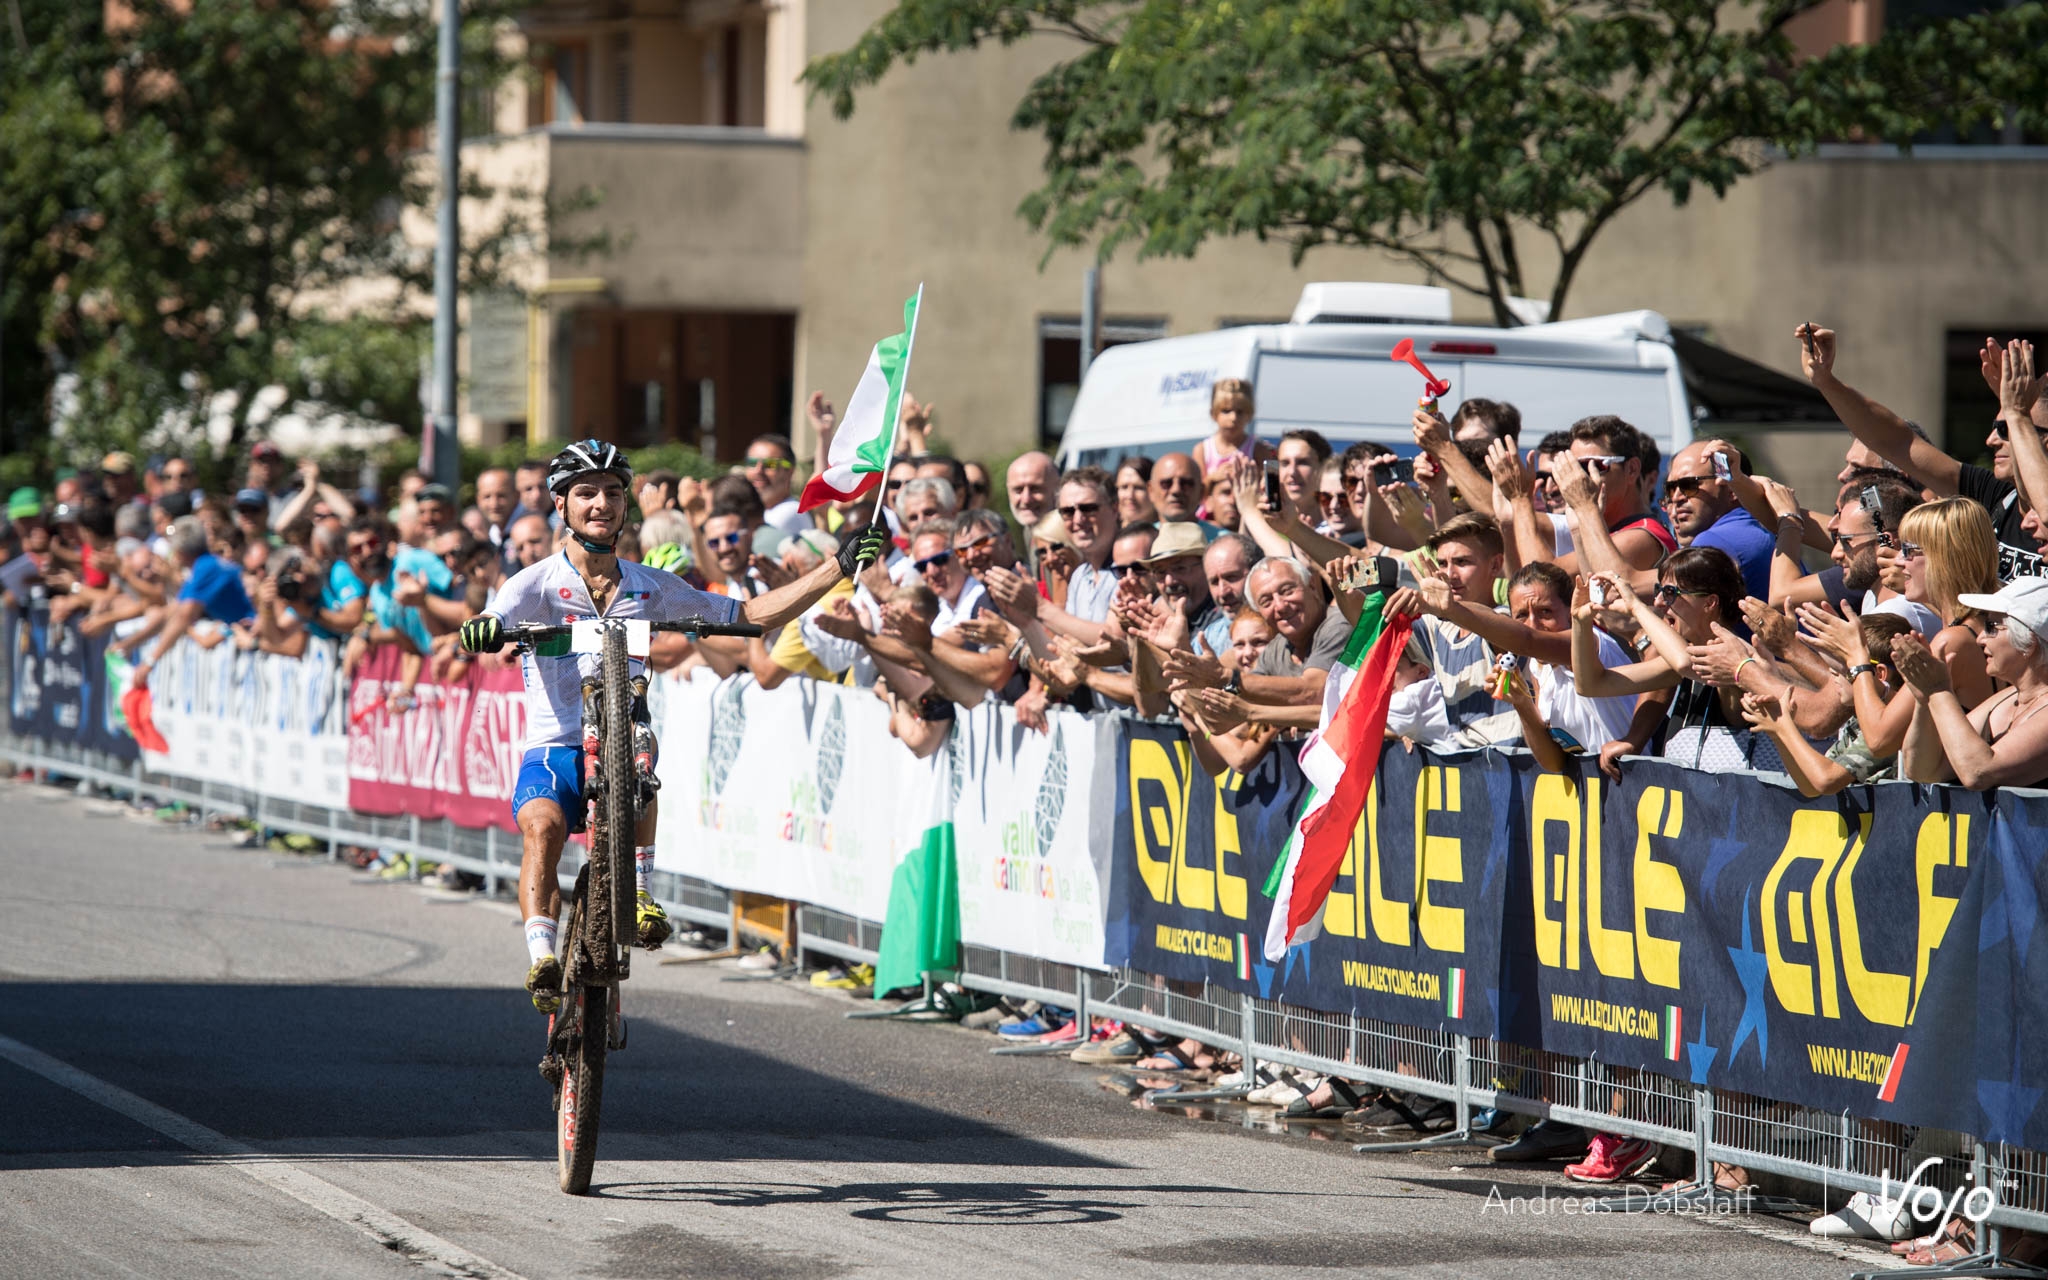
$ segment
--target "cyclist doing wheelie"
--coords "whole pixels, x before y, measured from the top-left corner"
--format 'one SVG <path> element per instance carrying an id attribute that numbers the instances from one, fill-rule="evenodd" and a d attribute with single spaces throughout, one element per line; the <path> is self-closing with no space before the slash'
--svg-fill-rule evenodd
<path id="1" fill-rule="evenodd" d="M 559 625 L 593 618 L 667 620 L 696 616 L 712 622 L 748 622 L 770 629 L 792 621 L 838 582 L 879 557 L 886 533 L 880 524 L 844 542 L 836 559 L 827 560 L 796 580 L 746 601 L 699 591 L 672 573 L 617 558 L 614 549 L 624 526 L 632 469 L 625 456 L 610 444 L 584 439 L 564 449 L 550 461 L 546 483 L 570 537 L 562 551 L 523 570 L 504 583 L 484 613 L 461 624 L 460 643 L 468 652 L 494 652 L 503 647 L 507 627 Z M 519 890 L 530 960 L 526 983 L 536 1007 L 551 1014 L 558 1007 L 562 973 L 555 951 L 561 898 L 557 869 L 567 835 L 585 828 L 582 681 L 598 674 L 598 655 L 570 653 L 565 639 L 522 654 L 529 726 L 511 804 L 524 843 Z M 657 809 L 650 795 L 634 834 L 638 888 L 637 937 L 642 945 L 656 947 L 671 934 L 665 914 L 649 892 Z M 637 677 L 643 664 L 636 658 L 631 669 Z"/>

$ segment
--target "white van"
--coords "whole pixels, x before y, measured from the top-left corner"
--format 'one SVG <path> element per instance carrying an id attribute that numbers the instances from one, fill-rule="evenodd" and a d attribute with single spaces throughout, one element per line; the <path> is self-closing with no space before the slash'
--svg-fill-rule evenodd
<path id="1" fill-rule="evenodd" d="M 1292 428 L 1313 428 L 1340 450 L 1354 441 L 1374 440 L 1407 457 L 1415 452 L 1409 423 L 1424 382 L 1411 366 L 1388 358 L 1405 337 L 1433 373 L 1451 385 L 1441 401 L 1446 416 L 1465 398 L 1511 402 L 1520 412 L 1524 448 L 1588 415 L 1614 413 L 1650 435 L 1666 458 L 1693 438 L 1694 410 L 1670 324 L 1654 311 L 1639 311 L 1509 329 L 1450 325 L 1449 291 L 1418 286 L 1310 284 L 1290 323 L 1244 327 L 1111 347 L 1091 362 L 1060 442 L 1060 464 L 1111 466 L 1123 455 L 1184 452 L 1214 432 L 1208 416 L 1211 384 L 1223 377 L 1247 378 L 1255 387 L 1257 436 L 1273 441 Z"/>

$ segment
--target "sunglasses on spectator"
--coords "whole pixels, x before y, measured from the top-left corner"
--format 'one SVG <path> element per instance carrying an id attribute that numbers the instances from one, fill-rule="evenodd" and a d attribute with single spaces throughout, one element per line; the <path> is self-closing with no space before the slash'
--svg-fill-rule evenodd
<path id="1" fill-rule="evenodd" d="M 954 552 L 950 549 L 913 562 L 915 569 L 921 574 L 933 568 L 949 565 L 954 559 Z"/>
<path id="2" fill-rule="evenodd" d="M 986 482 L 969 481 L 966 486 L 969 493 L 979 496 L 987 496 L 990 491 L 990 485 Z"/>
<path id="3" fill-rule="evenodd" d="M 1340 493 L 1330 493 L 1318 491 L 1317 496 L 1318 505 L 1326 508 L 1332 506 L 1344 496 Z"/>
<path id="4" fill-rule="evenodd" d="M 1912 542 L 1902 541 L 1897 546 L 1898 555 L 1905 560 L 1919 557 L 1925 554 L 1923 545 Z"/>
<path id="5" fill-rule="evenodd" d="M 790 460 L 778 457 L 765 458 L 757 457 L 750 457 L 745 460 L 745 467 L 750 470 L 754 469 L 781 470 L 790 469 L 794 466 Z"/>
<path id="6" fill-rule="evenodd" d="M 1885 535 L 1881 532 L 1852 535 L 1845 534 L 1837 531 L 1830 534 L 1834 545 L 1845 551 L 1853 551 L 1855 543 L 1865 539 L 1874 538 L 1884 539 Z"/>
<path id="7" fill-rule="evenodd" d="M 1991 438 L 2002 441 L 2008 440 L 2008 433 L 2007 424 L 2001 419 L 1993 423 L 1990 432 Z M 2038 427 L 2037 434 L 2048 434 Z"/>
<path id="8" fill-rule="evenodd" d="M 741 543 L 743 535 L 737 531 L 726 535 L 714 536 L 707 536 L 707 544 L 713 548 L 724 548 L 736 546 Z"/>
<path id="9" fill-rule="evenodd" d="M 1199 488 L 1199 483 L 1195 477 L 1188 476 L 1170 477 L 1157 479 L 1153 482 L 1163 489 L 1170 490 L 1186 489 L 1193 490 Z"/>
<path id="10" fill-rule="evenodd" d="M 375 554 L 380 548 L 380 542 L 375 539 L 364 541 L 350 541 L 347 545 L 347 553 L 352 556 L 367 556 Z"/>
<path id="11" fill-rule="evenodd" d="M 1084 515 L 1092 518 L 1101 510 L 1101 503 L 1083 503 L 1055 508 L 1058 514 L 1065 520 L 1071 522 L 1076 516 Z"/>
<path id="12" fill-rule="evenodd" d="M 885 481 L 885 493 L 893 494 L 898 490 L 907 482 L 903 479 L 890 479 Z"/>
<path id="13" fill-rule="evenodd" d="M 1682 595 L 1697 598 L 1713 597 L 1716 593 L 1707 591 L 1689 591 L 1669 583 L 1659 583 L 1653 591 L 1653 602 L 1660 604 L 1667 603 Z"/>
<path id="14" fill-rule="evenodd" d="M 1668 496 L 1697 493 L 1709 477 L 1672 477 L 1665 480 L 1665 489 Z"/>
<path id="15" fill-rule="evenodd" d="M 1600 455 L 1580 459 L 1581 465 L 1593 474 L 1603 475 L 1608 471 L 1624 464 L 1629 458 L 1616 455 Z"/>
<path id="16" fill-rule="evenodd" d="M 956 543 L 953 549 L 957 554 L 975 550 L 991 544 L 996 536 L 992 533 L 985 533 L 979 537 L 965 543 Z"/>
<path id="17" fill-rule="evenodd" d="M 1113 562 L 1110 566 L 1111 571 L 1119 575 L 1130 574 L 1140 576 L 1148 576 L 1152 570 L 1143 562 L 1134 562 L 1119 564 Z"/>

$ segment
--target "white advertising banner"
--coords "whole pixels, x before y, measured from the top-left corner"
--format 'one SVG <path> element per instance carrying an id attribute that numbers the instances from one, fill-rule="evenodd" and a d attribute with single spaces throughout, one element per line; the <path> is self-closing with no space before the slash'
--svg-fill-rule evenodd
<path id="1" fill-rule="evenodd" d="M 238 650 L 228 641 L 207 650 L 189 641 L 177 645 L 156 666 L 150 679 L 152 720 L 170 748 L 168 753 L 143 752 L 146 767 L 160 772 L 258 791 L 274 797 L 330 808 L 349 807 L 345 703 L 335 647 L 312 641 L 301 659 Z"/>
<path id="2" fill-rule="evenodd" d="M 783 897 L 880 921 L 885 916 L 894 861 L 897 811 L 909 781 L 897 762 L 916 763 L 888 734 L 886 710 L 870 692 L 799 679 L 767 692 L 747 677 L 719 681 L 699 671 L 693 683 L 665 675 L 657 678 L 661 816 L 655 857 L 658 869 L 697 877 L 727 888 Z"/>
<path id="3" fill-rule="evenodd" d="M 1103 893 L 1088 843 L 1089 799 L 1095 780 L 1095 727 L 1085 716 L 1063 709 L 1051 710 L 1046 734 L 1025 729 L 1009 707 L 986 701 L 979 709 L 961 713 L 948 749 L 957 751 L 955 777 L 963 780 L 953 809 L 963 942 L 1083 967 L 1101 968 L 1104 948 Z"/>
<path id="4" fill-rule="evenodd" d="M 667 675 L 656 679 L 662 810 L 655 863 L 660 870 L 690 875 L 727 888 L 782 897 L 882 921 L 903 831 L 927 825 L 923 787 L 928 769 L 888 733 L 886 708 L 868 691 L 797 679 L 769 692 L 743 676 L 721 682 L 700 671 L 691 683 Z M 1078 714 L 1054 712 L 1047 735 L 1023 729 L 1008 708 L 989 703 L 960 717 L 948 743 L 963 942 L 1088 967 L 1101 967 L 1103 894 L 1088 844 L 1088 798 L 1094 778 L 1095 728 Z"/>

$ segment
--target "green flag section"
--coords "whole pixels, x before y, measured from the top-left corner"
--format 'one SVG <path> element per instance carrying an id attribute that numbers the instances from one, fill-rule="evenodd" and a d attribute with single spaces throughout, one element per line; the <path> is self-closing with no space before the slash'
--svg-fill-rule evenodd
<path id="1" fill-rule="evenodd" d="M 1263 946 L 1270 961 L 1283 959 L 1290 947 L 1319 934 L 1322 911 L 1365 803 L 1380 753 L 1395 671 L 1412 629 L 1412 618 L 1384 618 L 1385 593 L 1369 593 L 1338 663 L 1328 674 L 1318 729 L 1303 748 L 1300 769 L 1310 784 L 1296 828 L 1268 886 L 1276 899 Z"/>
<path id="2" fill-rule="evenodd" d="M 904 331 L 878 341 L 832 440 L 825 468 L 807 483 L 800 498 L 799 511 L 807 511 L 826 502 L 847 502 L 874 489 L 890 464 L 901 414 L 923 289 L 921 284 L 916 295 L 904 302 Z"/>
<path id="3" fill-rule="evenodd" d="M 949 821 L 927 829 L 919 843 L 902 857 L 894 871 L 877 961 L 874 994 L 877 999 L 895 989 L 918 985 L 926 972 L 956 969 L 959 960 L 960 918 L 954 827 Z"/>
<path id="4" fill-rule="evenodd" d="M 926 972 L 954 970 L 959 966 L 960 902 L 953 817 L 955 751 L 945 748 L 925 760 L 914 775 L 924 794 L 908 789 L 894 829 L 893 846 L 897 853 L 876 964 L 875 997 L 899 988 L 917 986 Z"/>

